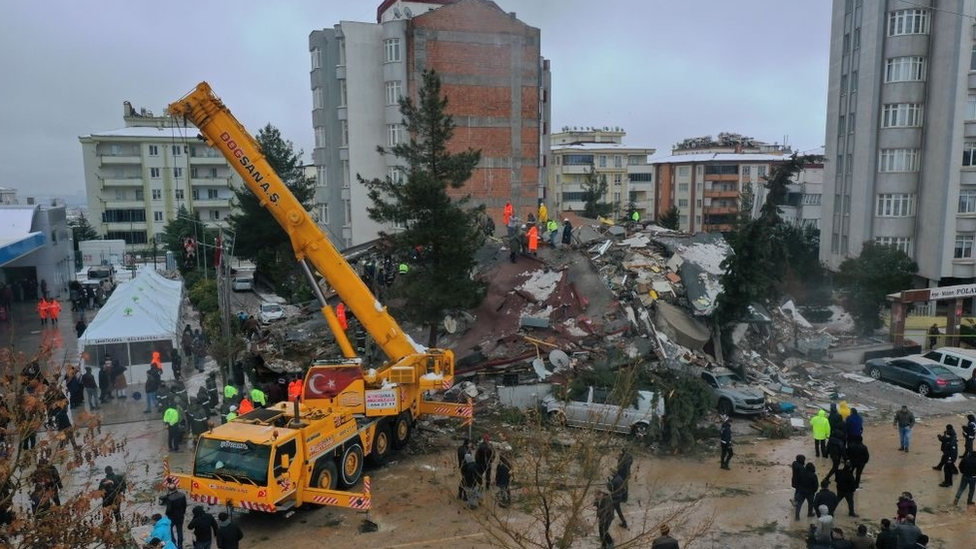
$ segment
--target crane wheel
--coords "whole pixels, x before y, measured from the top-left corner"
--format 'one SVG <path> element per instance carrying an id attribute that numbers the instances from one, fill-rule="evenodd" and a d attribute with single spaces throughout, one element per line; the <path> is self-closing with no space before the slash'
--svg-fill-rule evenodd
<path id="1" fill-rule="evenodd" d="M 363 464 L 363 450 L 361 445 L 357 443 L 349 445 L 344 449 L 340 463 L 339 475 L 342 486 L 349 487 L 353 486 L 359 481 L 362 474 Z"/>
<path id="2" fill-rule="evenodd" d="M 393 431 L 393 448 L 398 450 L 403 448 L 408 444 L 412 431 L 412 419 L 409 412 L 403 412 L 398 415 L 395 421 Z"/>
<path id="3" fill-rule="evenodd" d="M 332 457 L 323 457 L 318 462 L 313 473 L 312 482 L 313 487 L 321 489 L 325 489 L 334 490 L 337 486 L 338 479 L 337 466 Z"/>
<path id="4" fill-rule="evenodd" d="M 386 463 L 392 450 L 392 431 L 389 422 L 382 420 L 375 430 L 373 443 L 369 458 L 370 463 L 375 466 L 380 466 Z"/>

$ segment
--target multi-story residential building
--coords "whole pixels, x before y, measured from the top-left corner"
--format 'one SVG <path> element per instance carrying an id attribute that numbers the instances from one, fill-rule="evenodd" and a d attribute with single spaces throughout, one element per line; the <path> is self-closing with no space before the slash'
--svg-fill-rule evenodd
<path id="1" fill-rule="evenodd" d="M 897 246 L 917 261 L 920 287 L 959 283 L 976 277 L 976 80 L 976 39 L 971 18 L 960 14 L 976 14 L 976 1 L 966 0 L 937 4 L 929 0 L 914 2 L 865 2 L 861 0 L 833 0 L 826 128 L 826 152 L 821 259 L 835 270 L 845 258 L 857 256 L 866 240 Z"/>
<path id="2" fill-rule="evenodd" d="M 811 227 L 819 230 L 821 221 L 821 209 L 823 186 L 823 163 L 809 164 L 793 178 L 795 182 L 787 186 L 787 194 L 783 203 L 779 207 L 781 216 L 785 222 L 798 227 Z M 752 215 L 754 219 L 759 216 L 768 193 L 764 185 L 760 183 L 753 186 L 754 197 Z"/>
<path id="3" fill-rule="evenodd" d="M 679 229 L 688 232 L 726 232 L 731 230 L 740 211 L 742 193 L 751 190 L 753 194 L 776 163 L 782 162 L 789 149 L 784 146 L 761 142 L 735 134 L 721 133 L 715 141 L 710 137 L 687 139 L 677 145 L 670 156 L 652 159 L 651 164 L 655 166 L 656 196 L 656 219 L 675 206 L 679 212 Z"/>
<path id="4" fill-rule="evenodd" d="M 613 213 L 616 218 L 628 214 L 631 208 L 638 210 L 643 218 L 653 215 L 655 199 L 654 168 L 648 164 L 648 156 L 655 154 L 655 149 L 648 147 L 635 147 L 624 144 L 625 131 L 619 128 L 597 128 L 571 129 L 566 127 L 551 137 L 553 162 L 550 168 L 550 188 L 548 206 L 553 212 L 564 211 L 581 212 L 584 208 L 585 183 L 592 173 L 607 184 L 607 192 L 603 200 L 614 207 Z"/>
<path id="5" fill-rule="evenodd" d="M 108 239 L 123 239 L 130 248 L 144 248 L 154 238 L 159 240 L 166 224 L 175 218 L 182 205 L 191 212 L 198 212 L 202 221 L 208 224 L 226 227 L 234 187 L 244 185 L 240 178 L 220 153 L 197 139 L 197 129 L 167 116 L 157 117 L 143 109 L 138 112 L 126 101 L 124 107 L 124 128 L 81 136 L 88 203 L 89 220 L 96 231 Z"/>
<path id="6" fill-rule="evenodd" d="M 467 184 L 456 195 L 471 194 L 474 204 L 484 204 L 500 225 L 503 207 L 509 201 L 520 207 L 532 207 L 545 195 L 549 142 L 549 64 L 540 54 L 540 30 L 523 23 L 488 0 L 431 0 L 420 2 L 385 0 L 378 6 L 376 23 L 347 21 L 310 34 L 312 113 L 315 142 L 313 161 L 317 168 L 316 207 L 319 221 L 338 245 L 348 247 L 374 239 L 381 230 L 388 230 L 367 217 L 368 190 L 358 179 L 404 178 L 403 163 L 394 157 L 378 153 L 377 146 L 388 147 L 409 139 L 397 104 L 402 96 L 415 98 L 425 70 L 434 69 L 439 74 L 456 126 L 451 150 L 481 149 L 481 160 Z"/>

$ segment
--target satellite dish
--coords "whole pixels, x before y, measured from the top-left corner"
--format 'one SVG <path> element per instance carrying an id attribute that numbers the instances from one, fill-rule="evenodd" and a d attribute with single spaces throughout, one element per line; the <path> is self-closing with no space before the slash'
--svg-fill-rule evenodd
<path id="1" fill-rule="evenodd" d="M 406 18 L 412 18 L 413 14 L 412 15 L 412 10 L 408 7 L 404 7 L 403 12 Z"/>
<path id="2" fill-rule="evenodd" d="M 443 323 L 445 329 L 447 333 L 452 334 L 456 334 L 458 327 L 458 323 L 456 319 L 452 316 L 449 315 L 444 318 Z"/>
<path id="3" fill-rule="evenodd" d="M 402 18 L 401 17 L 402 15 L 400 10 L 399 7 L 394 7 L 393 10 L 393 14 L 396 19 Z"/>
<path id="4" fill-rule="evenodd" d="M 570 358 L 566 353 L 556 348 L 549 353 L 549 360 L 551 364 L 553 364 L 555 370 L 559 371 L 569 367 L 570 365 Z"/>

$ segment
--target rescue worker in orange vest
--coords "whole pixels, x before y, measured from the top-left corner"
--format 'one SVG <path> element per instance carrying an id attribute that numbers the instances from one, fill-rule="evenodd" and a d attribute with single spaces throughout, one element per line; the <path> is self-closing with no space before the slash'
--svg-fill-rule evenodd
<path id="1" fill-rule="evenodd" d="M 292 402 L 298 400 L 301 395 L 303 383 L 301 379 L 297 378 L 289 383 L 287 393 L 288 391 L 288 400 Z"/>
<path id="2" fill-rule="evenodd" d="M 341 301 L 336 307 L 336 315 L 341 326 L 343 330 L 348 330 L 348 323 L 346 315 L 346 306 Z"/>
<path id="3" fill-rule="evenodd" d="M 49 305 L 46 299 L 43 296 L 38 303 L 36 309 L 38 313 L 42 326 L 47 325 L 47 322 L 49 310 Z"/>
<path id="4" fill-rule="evenodd" d="M 544 202 L 540 202 L 538 212 L 538 221 L 541 226 L 546 226 L 548 219 L 548 210 Z"/>
<path id="5" fill-rule="evenodd" d="M 537 256 L 538 242 L 538 230 L 537 226 L 533 224 L 530 227 L 527 234 L 528 242 L 528 250 L 533 256 Z"/>
<path id="6" fill-rule="evenodd" d="M 238 407 L 238 414 L 241 415 L 248 413 L 254 410 L 254 406 L 250 400 L 245 396 L 241 401 Z"/>
<path id="7" fill-rule="evenodd" d="M 151 362 L 151 366 L 157 368 L 161 375 L 162 371 L 161 356 L 158 351 L 153 351 L 152 356 Z"/>
<path id="8" fill-rule="evenodd" d="M 55 299 L 48 300 L 49 311 L 48 315 L 54 325 L 57 325 L 62 307 L 59 302 Z"/>
<path id="9" fill-rule="evenodd" d="M 506 226 L 508 225 L 509 221 L 514 214 L 514 210 L 513 206 L 511 202 L 507 202 L 504 208 L 503 215 L 503 221 Z"/>

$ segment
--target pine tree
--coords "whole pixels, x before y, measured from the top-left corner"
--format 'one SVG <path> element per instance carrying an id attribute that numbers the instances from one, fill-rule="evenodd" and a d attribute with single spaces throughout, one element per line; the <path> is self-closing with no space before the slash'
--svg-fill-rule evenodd
<path id="1" fill-rule="evenodd" d="M 678 231 L 680 222 L 680 211 L 676 206 L 672 205 L 664 214 L 662 214 L 658 221 L 659 225 L 664 228 Z"/>
<path id="2" fill-rule="evenodd" d="M 286 233 L 267 210 L 260 205 L 256 196 L 246 187 L 234 188 L 234 202 L 239 211 L 229 216 L 229 222 L 235 234 L 235 255 L 254 261 L 257 271 L 277 280 L 278 264 L 289 270 L 294 264 L 290 241 Z M 303 151 L 295 151 L 293 143 L 283 138 L 279 129 L 269 123 L 257 133 L 256 140 L 262 152 L 275 172 L 301 204 L 309 209 L 314 193 L 314 180 L 305 176 L 301 162 Z"/>
<path id="3" fill-rule="evenodd" d="M 453 117 L 447 114 L 448 98 L 442 95 L 440 79 L 434 71 L 425 71 L 416 104 L 409 98 L 400 98 L 400 108 L 410 140 L 388 148 L 379 147 L 379 153 L 393 155 L 407 164 L 400 178 L 366 180 L 357 175 L 357 179 L 368 187 L 372 206 L 366 208 L 370 218 L 378 222 L 404 228 L 395 234 L 383 234 L 393 242 L 397 254 L 405 261 L 409 250 L 423 248 L 417 260 L 392 289 L 392 296 L 404 298 L 400 313 L 405 318 L 424 325 L 429 329 L 428 346 L 436 346 L 438 327 L 447 310 L 475 306 L 482 296 L 482 285 L 471 277 L 476 264 L 475 254 L 485 241 L 478 222 L 484 208 L 469 207 L 469 196 L 454 200 L 447 191 L 463 188 L 480 159 L 480 151 L 470 150 L 454 153 L 447 152 L 455 126 Z"/>
<path id="4" fill-rule="evenodd" d="M 595 166 L 591 163 L 585 182 L 583 183 L 584 217 L 594 219 L 601 216 L 605 216 L 613 210 L 613 205 L 603 201 L 608 190 L 608 186 L 605 175 L 596 174 Z"/>
<path id="5" fill-rule="evenodd" d="M 72 231 L 72 235 L 75 251 L 79 250 L 79 243 L 85 241 L 101 239 L 101 237 L 92 226 L 84 214 L 80 214 L 78 218 L 70 220 L 68 224 Z"/>

